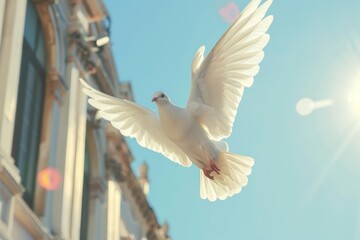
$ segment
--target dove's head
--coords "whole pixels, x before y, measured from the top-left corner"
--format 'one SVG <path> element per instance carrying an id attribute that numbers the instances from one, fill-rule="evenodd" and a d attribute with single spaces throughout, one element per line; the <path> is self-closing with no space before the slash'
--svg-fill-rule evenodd
<path id="1" fill-rule="evenodd" d="M 166 94 L 162 92 L 156 92 L 153 97 L 152 100 L 152 102 L 161 103 L 165 103 L 170 101 Z"/>

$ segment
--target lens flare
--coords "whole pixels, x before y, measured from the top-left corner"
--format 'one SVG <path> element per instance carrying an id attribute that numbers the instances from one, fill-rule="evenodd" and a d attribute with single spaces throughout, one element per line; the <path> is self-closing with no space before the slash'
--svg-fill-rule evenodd
<path id="1" fill-rule="evenodd" d="M 53 191 L 59 188 L 62 181 L 62 177 L 60 173 L 57 169 L 49 167 L 40 171 L 37 176 L 37 180 L 39 185 L 43 188 L 49 191 Z"/>
<path id="2" fill-rule="evenodd" d="M 300 100 L 299 100 L 296 106 L 296 110 L 300 115 L 305 116 L 310 114 L 316 109 L 324 108 L 333 105 L 333 100 L 329 99 L 327 99 L 316 101 L 311 100 L 313 99 L 308 98 L 304 98 Z"/>
<path id="3" fill-rule="evenodd" d="M 299 100 L 296 106 L 296 109 L 299 114 L 304 116 L 307 115 L 308 115 L 313 112 L 314 108 L 314 103 L 311 99 L 307 98 L 302 98 L 304 99 Z"/>
<path id="4" fill-rule="evenodd" d="M 239 9 L 235 2 L 230 2 L 230 3 L 223 7 L 219 9 L 219 13 L 226 22 L 231 23 L 235 21 L 239 15 L 240 13 Z"/>

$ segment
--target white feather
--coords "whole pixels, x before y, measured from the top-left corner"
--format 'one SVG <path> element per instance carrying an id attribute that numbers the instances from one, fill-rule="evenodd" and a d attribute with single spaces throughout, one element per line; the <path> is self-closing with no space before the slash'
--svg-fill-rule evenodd
<path id="1" fill-rule="evenodd" d="M 135 138 L 140 145 L 162 154 L 171 160 L 184 166 L 189 167 L 192 163 L 181 149 L 168 139 L 163 130 L 157 117 L 149 110 L 132 102 L 126 100 L 118 99 L 100 92 L 91 87 L 85 82 L 81 80 L 84 87 L 82 91 L 90 97 L 89 104 L 93 106 L 99 110 L 99 114 L 105 119 L 110 121 L 114 127 L 118 128 L 124 136 Z"/>
<path id="2" fill-rule="evenodd" d="M 243 94 L 244 88 L 252 86 L 255 76 L 259 71 L 259 64 L 264 56 L 263 49 L 269 41 L 267 31 L 273 20 L 272 16 L 264 17 L 272 1 L 269 0 L 259 7 L 261 0 L 252 0 L 238 18 L 220 39 L 204 60 L 205 46 L 200 47 L 195 55 L 191 66 L 192 74 L 192 79 L 190 95 L 186 108 L 180 108 L 173 105 L 165 94 L 161 92 L 156 93 L 153 99 L 157 105 L 159 113 L 159 119 L 151 111 L 130 101 L 115 98 L 95 90 L 85 82 L 81 80 L 84 87 L 83 91 L 90 97 L 89 103 L 99 110 L 99 115 L 113 124 L 123 135 L 135 138 L 140 145 L 162 154 L 171 160 L 185 166 L 189 166 L 193 163 L 202 170 L 200 174 L 200 197 L 212 201 L 225 199 L 239 193 L 248 182 L 248 177 L 251 173 L 254 162 L 252 158 L 229 153 L 227 143 L 220 140 L 230 135 L 239 104 Z M 214 162 L 220 170 L 219 175 L 214 167 Z"/>
<path id="3" fill-rule="evenodd" d="M 225 33 L 202 62 L 198 60 L 203 58 L 199 54 L 204 54 L 204 47 L 200 48 L 194 57 L 193 72 L 190 96 L 187 104 L 187 108 L 198 120 L 201 125 L 207 130 L 210 137 L 215 140 L 220 140 L 227 137 L 231 134 L 233 124 L 241 98 L 244 87 L 250 87 L 253 83 L 253 78 L 259 71 L 259 64 L 264 55 L 262 50 L 269 41 L 269 37 L 266 33 L 272 22 L 273 16 L 264 17 L 272 1 L 269 0 L 259 7 L 261 0 L 252 0 L 229 29 Z M 206 107 L 214 111 L 207 111 L 205 114 L 200 115 L 198 110 L 199 106 Z"/>
<path id="4" fill-rule="evenodd" d="M 211 180 L 205 177 L 202 171 L 200 173 L 200 197 L 203 199 L 207 199 L 210 201 L 214 201 L 218 199 L 223 200 L 236 194 L 241 191 L 242 187 L 246 186 L 248 182 L 248 178 L 247 176 L 251 174 L 251 168 L 254 164 L 254 160 L 249 157 L 222 152 L 218 159 L 218 165 L 221 170 L 221 175 L 213 174 L 215 180 Z"/>

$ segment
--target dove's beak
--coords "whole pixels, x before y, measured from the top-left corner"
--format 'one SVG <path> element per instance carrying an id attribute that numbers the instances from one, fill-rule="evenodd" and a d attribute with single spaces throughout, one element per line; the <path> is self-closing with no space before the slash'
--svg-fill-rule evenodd
<path id="1" fill-rule="evenodd" d="M 152 103 L 153 102 L 157 100 L 157 97 L 153 97 L 152 99 Z"/>

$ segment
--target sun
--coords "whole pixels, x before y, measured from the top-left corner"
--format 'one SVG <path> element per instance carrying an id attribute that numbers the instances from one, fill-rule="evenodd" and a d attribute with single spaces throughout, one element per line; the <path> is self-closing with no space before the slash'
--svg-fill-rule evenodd
<path id="1" fill-rule="evenodd" d="M 358 118 L 360 119 L 360 81 L 357 81 L 350 89 L 348 95 L 348 104 L 349 102 L 351 112 Z"/>

